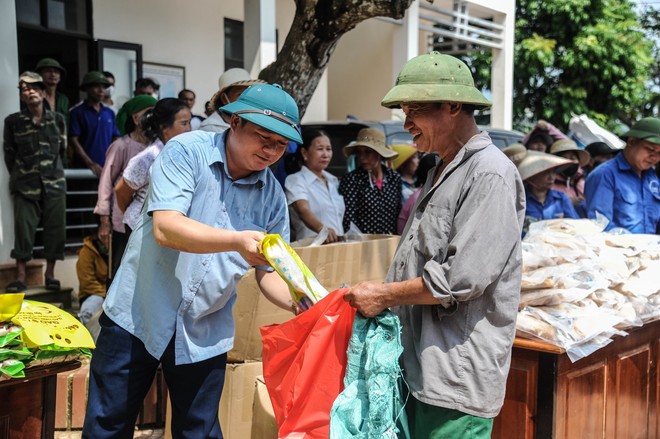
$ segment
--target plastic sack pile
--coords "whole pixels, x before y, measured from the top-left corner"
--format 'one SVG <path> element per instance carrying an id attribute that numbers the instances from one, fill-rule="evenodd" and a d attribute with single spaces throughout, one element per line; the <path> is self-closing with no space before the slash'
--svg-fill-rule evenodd
<path id="1" fill-rule="evenodd" d="M 610 343 L 612 335 L 626 335 L 622 328 L 637 326 L 660 316 L 660 236 L 652 235 L 604 233 L 604 226 L 593 220 L 560 219 L 533 223 L 523 242 L 523 270 L 517 330 L 519 336 L 542 339 L 565 349 L 571 361 L 575 361 Z"/>
<path id="2" fill-rule="evenodd" d="M 90 349 L 96 347 L 87 329 L 74 317 L 51 304 L 27 300 L 23 300 L 23 293 L 0 295 L 0 381 L 12 378 L 25 378 L 25 368 L 47 365 L 91 356 Z"/>

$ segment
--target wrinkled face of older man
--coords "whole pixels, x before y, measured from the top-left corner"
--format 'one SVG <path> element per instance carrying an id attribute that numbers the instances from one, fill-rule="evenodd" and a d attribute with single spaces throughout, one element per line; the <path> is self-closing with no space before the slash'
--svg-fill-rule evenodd
<path id="1" fill-rule="evenodd" d="M 44 98 L 44 90 L 40 84 L 29 84 L 25 82 L 21 82 L 19 86 L 20 94 L 20 100 L 26 104 L 30 106 L 37 106 L 41 104 Z"/>
<path id="2" fill-rule="evenodd" d="M 401 108 L 406 116 L 404 128 L 410 132 L 413 137 L 413 141 L 420 152 L 439 152 L 442 147 L 447 144 L 453 130 L 455 121 L 450 115 L 451 108 L 451 104 L 442 102 L 444 103 L 418 103 L 402 104 Z"/>

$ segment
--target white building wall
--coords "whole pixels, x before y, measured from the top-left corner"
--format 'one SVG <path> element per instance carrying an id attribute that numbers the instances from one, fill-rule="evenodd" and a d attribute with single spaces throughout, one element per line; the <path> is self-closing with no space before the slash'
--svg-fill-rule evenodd
<path id="1" fill-rule="evenodd" d="M 110 1 L 93 0 L 94 38 L 130 43 L 142 44 L 143 61 L 186 66 L 186 87 L 192 89 L 198 95 L 194 112 L 203 115 L 203 104 L 216 92 L 218 78 L 224 70 L 224 18 L 244 21 L 243 1 L 195 0 L 183 2 L 171 0 L 116 0 Z M 278 0 L 276 7 L 276 28 L 278 32 L 278 51 L 282 45 L 290 29 L 295 11 L 295 3 L 288 0 Z M 306 117 L 325 117 L 326 109 L 326 87 L 322 86 L 315 94 L 308 108 Z"/>
<path id="2" fill-rule="evenodd" d="M 15 2 L 11 1 L 1 1 L 0 6 L 0 47 L 0 121 L 10 114 L 16 112 L 19 107 L 18 79 L 19 73 L 16 28 Z M 14 242 L 13 204 L 9 191 L 9 176 L 4 161 L 4 152 L 0 152 L 1 159 L 0 168 L 0 264 L 14 262 L 9 256 Z"/>
<path id="3" fill-rule="evenodd" d="M 390 119 L 390 111 L 380 105 L 381 100 L 393 85 L 392 79 L 397 72 L 393 72 L 393 59 L 392 52 L 394 33 L 399 26 L 390 22 L 374 18 L 362 22 L 340 40 L 329 63 L 328 72 L 328 88 L 330 92 L 328 98 L 328 120 L 344 120 L 348 113 L 366 120 Z"/>
<path id="4" fill-rule="evenodd" d="M 107 1 L 93 0 L 94 37 L 100 39 L 142 44 L 143 61 L 186 66 L 186 87 L 192 89 L 197 95 L 195 112 L 203 115 L 203 104 L 216 92 L 218 78 L 224 69 L 224 17 L 243 21 L 243 9 L 242 2 L 235 2 L 211 0 L 194 0 L 185 2 L 154 0 L 119 0 Z"/>

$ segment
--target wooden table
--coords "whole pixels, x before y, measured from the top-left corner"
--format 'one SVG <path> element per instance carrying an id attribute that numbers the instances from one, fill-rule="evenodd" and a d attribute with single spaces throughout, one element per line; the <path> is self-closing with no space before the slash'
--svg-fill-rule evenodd
<path id="1" fill-rule="evenodd" d="M 626 329 L 628 336 L 614 338 L 613 342 L 584 358 L 572 363 L 562 349 L 545 342 L 516 338 L 514 346 L 504 405 L 500 414 L 495 420 L 492 438 L 512 439 L 516 438 L 563 439 L 606 438 L 631 438 L 654 439 L 660 437 L 660 379 L 658 364 L 660 359 L 660 320 L 646 323 L 643 327 Z"/>
<path id="2" fill-rule="evenodd" d="M 38 438 L 52 439 L 54 435 L 56 390 L 57 377 L 58 373 L 76 369 L 82 364 L 78 361 L 69 361 L 48 366 L 41 366 L 25 369 L 26 378 L 11 379 L 0 382 L 0 439 L 11 439 L 16 438 L 27 439 Z"/>

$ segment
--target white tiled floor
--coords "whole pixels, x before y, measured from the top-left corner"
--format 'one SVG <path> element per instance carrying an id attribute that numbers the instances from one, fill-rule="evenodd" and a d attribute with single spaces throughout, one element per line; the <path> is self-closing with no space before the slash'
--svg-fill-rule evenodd
<path id="1" fill-rule="evenodd" d="M 133 438 L 148 439 L 162 439 L 164 436 L 164 429 L 147 429 L 143 430 L 136 430 Z M 77 431 L 56 431 L 54 437 L 56 439 L 81 439 L 81 431 Z"/>

